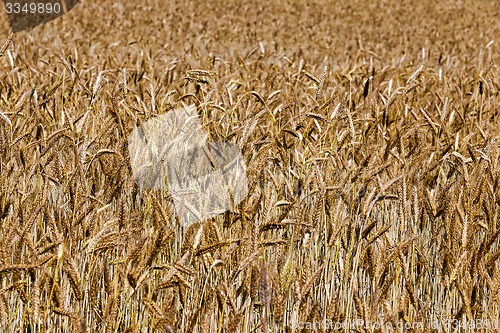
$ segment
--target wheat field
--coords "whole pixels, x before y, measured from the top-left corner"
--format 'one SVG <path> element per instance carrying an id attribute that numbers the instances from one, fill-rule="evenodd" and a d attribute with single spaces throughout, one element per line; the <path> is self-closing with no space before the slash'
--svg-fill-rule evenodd
<path id="1" fill-rule="evenodd" d="M 121 1 L 97 3 L 85 0 L 64 16 L 33 29 L 9 35 L 9 24 L 1 6 L 0 47 L 0 332 L 253 332 L 500 332 L 500 122 L 500 74 L 499 70 L 500 2 L 494 0 L 350 1 L 309 0 L 243 1 Z M 187 105 L 194 105 L 210 141 L 227 141 L 239 147 L 247 167 L 248 195 L 235 209 L 187 227 L 180 223 L 169 191 L 139 188 L 132 175 L 128 145 L 129 133 L 140 123 Z"/>

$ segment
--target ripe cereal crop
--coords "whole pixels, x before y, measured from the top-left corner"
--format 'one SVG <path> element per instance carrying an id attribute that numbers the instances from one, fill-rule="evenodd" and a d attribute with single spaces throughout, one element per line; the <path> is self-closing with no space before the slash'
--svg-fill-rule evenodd
<path id="1" fill-rule="evenodd" d="M 499 54 L 500 2 L 493 0 L 430 1 L 291 0 L 263 1 L 83 1 L 63 16 L 28 30 L 12 33 L 2 6 L 0 15 L 0 332 L 129 332 L 335 332 L 397 332 L 403 324 L 408 332 L 500 331 L 500 89 Z M 143 188 L 134 180 L 128 136 L 137 127 L 146 128 L 148 121 L 192 104 L 209 142 L 225 142 L 239 149 L 246 167 L 247 195 L 230 210 L 193 223 L 181 223 L 174 194 L 166 188 Z"/>

